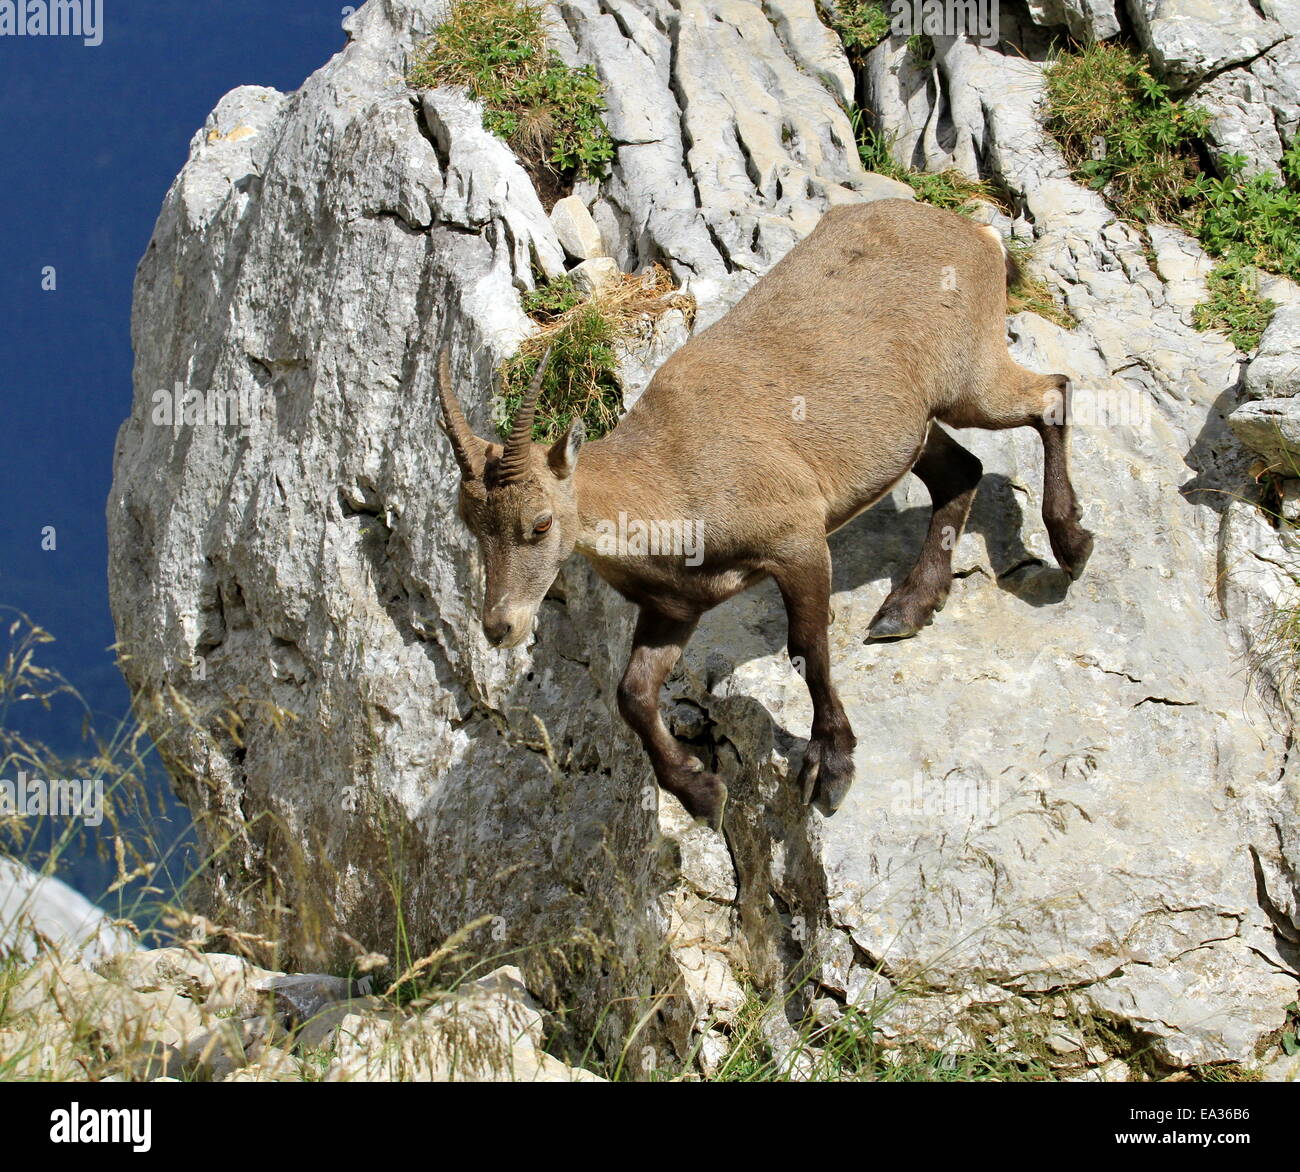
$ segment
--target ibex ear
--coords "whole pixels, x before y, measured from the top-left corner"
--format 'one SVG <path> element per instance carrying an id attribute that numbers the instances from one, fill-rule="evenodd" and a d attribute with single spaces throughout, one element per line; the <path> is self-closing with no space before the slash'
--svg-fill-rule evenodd
<path id="1" fill-rule="evenodd" d="M 555 475 L 561 479 L 566 479 L 572 475 L 577 465 L 579 450 L 585 438 L 585 427 L 581 417 L 576 417 L 570 424 L 565 434 L 552 445 L 547 454 L 548 464 Z"/>

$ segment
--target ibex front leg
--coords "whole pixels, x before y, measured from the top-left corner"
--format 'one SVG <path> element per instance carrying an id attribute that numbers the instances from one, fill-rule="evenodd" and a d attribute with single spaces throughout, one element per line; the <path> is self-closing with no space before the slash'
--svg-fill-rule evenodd
<path id="1" fill-rule="evenodd" d="M 659 705 L 660 689 L 697 626 L 698 620 L 680 621 L 643 606 L 636 626 L 631 655 L 618 689 L 618 707 L 624 719 L 638 735 L 649 756 L 659 786 L 676 796 L 691 816 L 702 819 L 719 831 L 727 796 L 726 785 L 715 775 L 704 771 L 703 764 L 670 734 L 662 719 Z"/>
<path id="2" fill-rule="evenodd" d="M 856 740 L 830 676 L 828 625 L 831 582 L 831 557 L 825 539 L 820 539 L 799 558 L 773 571 L 787 609 L 789 654 L 808 684 L 814 711 L 811 733 L 799 779 L 804 802 L 818 801 L 828 814 L 838 808 L 853 782 Z"/>

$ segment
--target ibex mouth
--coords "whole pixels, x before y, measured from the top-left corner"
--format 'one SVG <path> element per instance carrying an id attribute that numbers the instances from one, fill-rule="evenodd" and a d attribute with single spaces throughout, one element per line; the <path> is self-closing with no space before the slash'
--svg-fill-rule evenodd
<path id="1" fill-rule="evenodd" d="M 491 645 L 500 649 L 510 649 L 520 646 L 532 636 L 536 628 L 539 613 L 535 610 L 514 610 L 507 612 L 495 612 L 485 619 L 483 625 L 484 634 Z"/>

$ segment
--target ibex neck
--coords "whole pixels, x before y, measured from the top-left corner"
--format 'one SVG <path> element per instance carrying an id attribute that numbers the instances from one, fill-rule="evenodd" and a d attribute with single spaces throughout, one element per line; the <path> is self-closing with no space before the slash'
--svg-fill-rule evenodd
<path id="1" fill-rule="evenodd" d="M 603 560 L 608 554 L 598 555 L 598 538 L 612 526 L 618 527 L 621 518 L 651 519 L 674 515 L 668 496 L 667 478 L 640 444 L 628 444 L 616 432 L 583 447 L 575 475 L 575 492 L 580 526 L 575 549 L 592 560 Z"/>

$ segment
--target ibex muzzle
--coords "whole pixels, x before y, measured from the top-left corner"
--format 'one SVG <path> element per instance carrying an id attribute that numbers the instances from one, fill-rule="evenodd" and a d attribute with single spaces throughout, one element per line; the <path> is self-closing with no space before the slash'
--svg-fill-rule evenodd
<path id="1" fill-rule="evenodd" d="M 826 536 L 884 496 L 910 469 L 928 486 L 933 507 L 929 531 L 912 572 L 887 597 L 866 632 L 868 640 L 916 635 L 945 603 L 952 580 L 951 557 L 982 475 L 981 463 L 938 424 L 993 429 L 1033 426 L 1042 438 L 1045 461 L 1042 515 L 1054 554 L 1070 579 L 1078 577 L 1092 550 L 1067 469 L 1068 378 L 1028 371 L 1011 360 L 1005 334 L 1007 255 L 995 231 L 912 200 L 884 200 L 834 209 L 721 320 L 689 341 L 660 368 L 643 396 L 611 433 L 583 448 L 580 423 L 550 447 L 530 441 L 541 376 L 535 377 L 504 446 L 474 436 L 452 391 L 446 353 L 439 360 L 443 420 L 461 471 L 460 513 L 480 544 L 486 569 L 484 633 L 497 646 L 515 646 L 530 635 L 538 608 L 565 558 L 576 548 L 604 579 L 640 608 L 630 659 L 618 690 L 619 711 L 644 744 L 658 781 L 692 814 L 719 828 L 727 794 L 723 781 L 666 730 L 658 694 L 703 613 L 767 576 L 775 579 L 787 608 L 789 653 L 811 692 L 814 714 L 799 778 L 802 795 L 832 813 L 853 781 L 856 740 L 831 679 L 828 642 L 831 564 Z M 604 539 L 617 517 L 620 527 L 686 523 L 703 536 L 702 552 L 627 549 Z"/>

